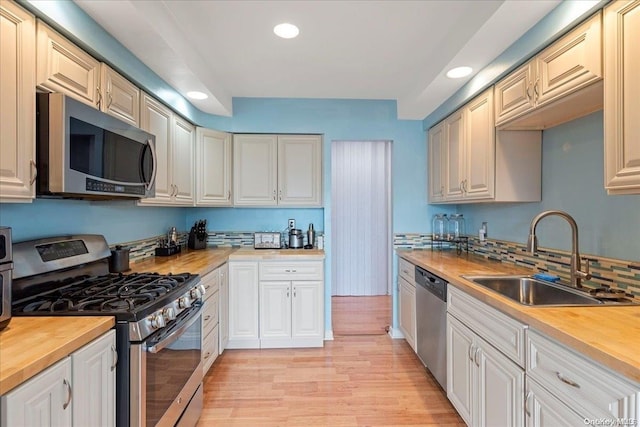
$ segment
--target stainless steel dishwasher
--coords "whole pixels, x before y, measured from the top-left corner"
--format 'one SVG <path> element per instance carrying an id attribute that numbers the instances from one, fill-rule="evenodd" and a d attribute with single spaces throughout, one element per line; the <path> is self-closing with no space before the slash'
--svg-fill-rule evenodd
<path id="1" fill-rule="evenodd" d="M 416 293 L 416 341 L 417 353 L 419 357 L 445 391 L 446 391 L 446 307 L 447 285 L 446 281 L 424 269 L 416 266 L 415 271 Z"/>

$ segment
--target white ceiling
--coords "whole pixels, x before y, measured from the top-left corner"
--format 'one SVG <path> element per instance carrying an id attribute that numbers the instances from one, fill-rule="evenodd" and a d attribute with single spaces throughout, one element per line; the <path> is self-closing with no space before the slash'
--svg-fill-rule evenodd
<path id="1" fill-rule="evenodd" d="M 465 83 L 471 77 L 455 80 L 445 78 L 444 73 L 453 66 L 468 65 L 479 71 L 556 6 L 561 0 L 482 0 L 346 1 L 330 0 L 300 1 L 112 0 L 74 0 L 77 4 L 143 62 L 180 93 L 197 90 L 210 94 L 206 101 L 191 101 L 199 110 L 218 115 L 232 116 L 232 97 L 376 99 L 397 100 L 399 119 L 423 119 Z M 274 35 L 272 29 L 280 22 L 290 22 L 300 27 L 300 36 L 286 41 Z"/>

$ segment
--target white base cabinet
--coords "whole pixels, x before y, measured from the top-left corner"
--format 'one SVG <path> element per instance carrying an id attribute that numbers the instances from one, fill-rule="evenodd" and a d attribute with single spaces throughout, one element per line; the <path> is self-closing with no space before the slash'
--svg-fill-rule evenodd
<path id="1" fill-rule="evenodd" d="M 222 354 L 227 347 L 227 344 L 229 340 L 229 283 L 228 264 L 225 264 L 219 268 L 220 272 L 220 279 L 219 302 L 220 307 L 219 316 L 219 354 Z"/>
<path id="2" fill-rule="evenodd" d="M 201 285 L 205 288 L 204 305 L 202 321 L 202 356 L 203 376 L 206 375 L 219 354 L 219 323 L 220 303 L 219 299 L 220 293 L 219 288 L 221 267 L 201 277 Z"/>
<path id="3" fill-rule="evenodd" d="M 225 348 L 271 348 L 322 347 L 324 339 L 324 261 L 258 261 L 254 262 L 229 262 L 229 337 Z"/>
<path id="4" fill-rule="evenodd" d="M 524 407 L 525 385 L 524 356 L 524 344 L 525 326 L 461 291 L 450 285 L 448 289 L 447 338 L 447 396 L 468 426 L 523 426 L 525 421 Z"/>
<path id="5" fill-rule="evenodd" d="M 398 262 L 398 285 L 399 311 L 398 315 L 399 319 L 399 327 L 405 339 L 414 351 L 416 351 L 416 295 L 415 272 L 415 265 L 399 257 Z"/>
<path id="6" fill-rule="evenodd" d="M 1 427 L 26 426 L 115 426 L 115 383 L 117 358 L 115 346 L 115 331 L 111 330 L 98 338 L 1 397 L 1 414 L 0 423 Z"/>
<path id="7" fill-rule="evenodd" d="M 259 293 L 258 270 L 258 262 L 229 262 L 229 339 L 226 347 L 230 349 L 247 348 L 260 348 L 259 325 Z"/>

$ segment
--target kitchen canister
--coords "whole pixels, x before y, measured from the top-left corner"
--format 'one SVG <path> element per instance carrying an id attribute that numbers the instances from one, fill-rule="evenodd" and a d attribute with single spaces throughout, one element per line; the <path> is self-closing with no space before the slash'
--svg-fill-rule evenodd
<path id="1" fill-rule="evenodd" d="M 116 245 L 115 249 L 111 250 L 111 256 L 109 260 L 109 271 L 112 273 L 117 273 L 124 272 L 130 269 L 129 264 L 129 258 L 130 250 L 129 248 L 125 248 L 120 245 Z"/>
<path id="2" fill-rule="evenodd" d="M 435 214 L 432 223 L 432 240 L 446 240 L 448 233 L 448 220 L 446 214 Z"/>
<path id="3" fill-rule="evenodd" d="M 448 225 L 449 232 L 448 235 L 449 240 L 459 240 L 461 236 L 465 236 L 465 219 L 463 218 L 463 214 L 452 214 L 449 220 Z"/>

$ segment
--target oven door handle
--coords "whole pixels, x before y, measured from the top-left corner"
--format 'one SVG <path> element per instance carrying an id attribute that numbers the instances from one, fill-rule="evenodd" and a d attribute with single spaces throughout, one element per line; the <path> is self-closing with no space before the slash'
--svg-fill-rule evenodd
<path id="1" fill-rule="evenodd" d="M 178 340 L 183 333 L 201 317 L 202 306 L 199 306 L 197 310 L 191 315 L 183 320 L 183 323 L 173 332 L 161 341 L 156 344 L 152 346 L 147 348 L 146 351 L 150 353 L 157 353 L 171 344 Z"/>

